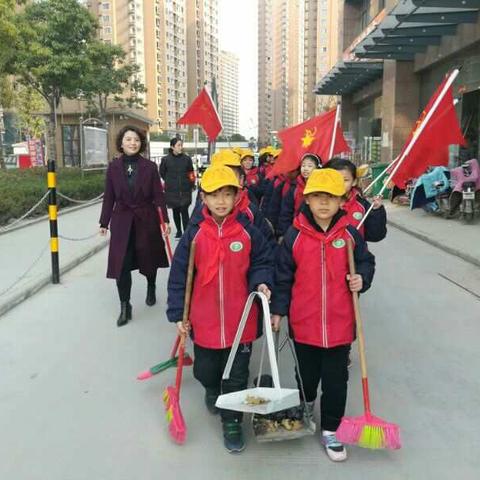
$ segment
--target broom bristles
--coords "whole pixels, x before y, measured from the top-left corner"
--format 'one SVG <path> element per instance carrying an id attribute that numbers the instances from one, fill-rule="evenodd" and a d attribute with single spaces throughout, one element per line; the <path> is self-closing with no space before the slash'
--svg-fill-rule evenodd
<path id="1" fill-rule="evenodd" d="M 179 404 L 178 396 L 175 387 L 169 385 L 164 392 L 163 396 L 163 400 L 165 404 L 167 422 L 169 423 L 168 427 L 171 438 L 178 444 L 184 444 L 186 437 L 186 425 Z"/>
<path id="2" fill-rule="evenodd" d="M 370 415 L 364 415 L 357 417 L 344 417 L 336 433 L 337 439 L 343 443 L 357 445 L 364 448 L 377 449 L 397 449 L 401 448 L 400 435 L 398 425 L 387 422 L 377 417 Z"/>

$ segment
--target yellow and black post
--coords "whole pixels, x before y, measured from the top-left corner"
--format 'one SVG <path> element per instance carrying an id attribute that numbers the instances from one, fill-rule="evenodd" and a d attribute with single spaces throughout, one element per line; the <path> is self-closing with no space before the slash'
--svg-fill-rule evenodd
<path id="1" fill-rule="evenodd" d="M 50 230 L 50 247 L 51 253 L 52 275 L 52 283 L 57 285 L 60 281 L 59 263 L 58 242 L 57 209 L 56 188 L 56 181 L 55 160 L 49 160 L 48 163 L 47 183 L 49 192 L 48 201 L 48 206 Z"/>

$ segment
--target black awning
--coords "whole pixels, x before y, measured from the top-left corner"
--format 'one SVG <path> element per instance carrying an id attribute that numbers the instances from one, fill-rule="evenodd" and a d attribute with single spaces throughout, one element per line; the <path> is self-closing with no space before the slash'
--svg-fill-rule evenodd
<path id="1" fill-rule="evenodd" d="M 356 57 L 368 59 L 383 59 L 414 60 L 415 54 L 425 51 L 429 45 L 439 45 L 443 36 L 455 34 L 457 26 L 462 23 L 472 23 L 477 22 L 480 9 L 480 0 L 403 0 L 397 4 L 371 33 L 356 46 L 354 53 Z"/>
<path id="2" fill-rule="evenodd" d="M 350 94 L 377 79 L 383 75 L 383 62 L 360 61 L 350 62 L 346 62 L 340 61 L 319 81 L 313 92 L 319 95 L 337 95 Z"/>

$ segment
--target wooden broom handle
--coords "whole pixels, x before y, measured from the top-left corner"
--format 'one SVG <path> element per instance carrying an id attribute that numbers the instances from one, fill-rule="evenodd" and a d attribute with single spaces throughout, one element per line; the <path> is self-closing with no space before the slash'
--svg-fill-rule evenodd
<path id="1" fill-rule="evenodd" d="M 190 247 L 186 283 L 184 302 L 184 306 L 182 322 L 183 326 L 187 327 L 189 323 L 189 313 L 193 281 L 195 254 L 195 249 L 196 245 L 193 240 Z M 179 354 L 176 379 L 176 388 L 178 396 L 180 396 L 180 388 L 182 376 L 186 335 L 181 335 L 179 345 Z"/>
<path id="2" fill-rule="evenodd" d="M 362 382 L 364 397 L 365 410 L 370 413 L 370 405 L 368 387 L 368 382 L 367 367 L 365 349 L 365 343 L 363 329 L 363 325 L 360 312 L 359 303 L 359 297 L 357 292 L 352 292 L 353 303 L 359 346 L 360 366 L 361 368 Z M 351 276 L 356 274 L 352 241 L 351 239 L 347 239 L 348 260 L 349 266 L 349 272 Z"/>

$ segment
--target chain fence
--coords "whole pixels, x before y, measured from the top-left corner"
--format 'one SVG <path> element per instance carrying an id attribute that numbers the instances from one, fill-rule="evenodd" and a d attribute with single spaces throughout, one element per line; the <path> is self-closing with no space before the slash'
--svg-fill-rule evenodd
<path id="1" fill-rule="evenodd" d="M 80 241 L 84 241 L 89 240 L 95 237 L 99 236 L 99 232 L 94 232 L 96 233 L 83 237 L 71 237 L 63 235 L 58 235 L 59 238 L 64 240 L 77 242 Z"/>
<path id="2" fill-rule="evenodd" d="M 32 207 L 23 215 L 6 226 L 4 227 L 0 227 L 0 233 L 5 233 L 14 228 L 16 228 L 17 224 L 24 220 L 27 217 L 40 206 L 47 197 L 49 193 L 49 191 L 47 191 L 36 204 Z"/>
<path id="3" fill-rule="evenodd" d="M 92 203 L 94 203 L 102 198 L 104 194 L 103 191 L 101 194 L 94 198 L 87 200 L 82 200 L 74 199 L 64 194 L 59 191 L 57 191 L 57 195 L 62 198 L 70 202 L 80 204 L 86 205 Z"/>
<path id="4" fill-rule="evenodd" d="M 16 278 L 14 282 L 7 287 L 0 291 L 0 297 L 4 296 L 12 290 L 23 280 L 24 280 L 33 269 L 40 261 L 49 248 L 50 240 L 48 241 L 25 271 L 20 276 Z M 8 225 L 0 228 L 0 233 L 6 233 L 14 229 L 43 203 L 48 196 L 49 191 L 46 191 L 36 204 L 32 207 L 20 217 Z M 103 197 L 103 193 L 94 198 L 87 200 L 78 200 L 70 197 L 59 192 L 56 192 L 58 196 L 63 198 L 70 202 L 80 204 L 87 205 L 95 203 Z M 77 242 L 88 241 L 100 235 L 98 231 L 94 233 L 86 236 L 77 237 L 58 234 L 58 238 L 67 241 Z"/>
<path id="5" fill-rule="evenodd" d="M 0 291 L 0 297 L 4 296 L 9 292 L 25 278 L 32 270 L 36 266 L 43 256 L 48 249 L 50 244 L 49 240 L 42 249 L 39 254 L 26 270 L 8 287 Z"/>
<path id="6" fill-rule="evenodd" d="M 12 230 L 17 228 L 22 221 L 23 221 L 37 209 L 45 200 L 48 197 L 49 191 L 46 191 L 37 203 L 21 216 L 5 226 L 0 226 L 0 233 L 6 233 Z M 72 198 L 58 191 L 57 190 L 57 195 L 62 198 L 72 203 L 80 204 L 86 206 L 93 204 L 103 198 L 104 193 L 103 192 L 99 195 L 91 199 L 85 200 L 80 200 Z M 91 237 L 87 237 L 84 239 L 93 238 Z M 68 238 L 65 239 L 69 240 Z"/>

